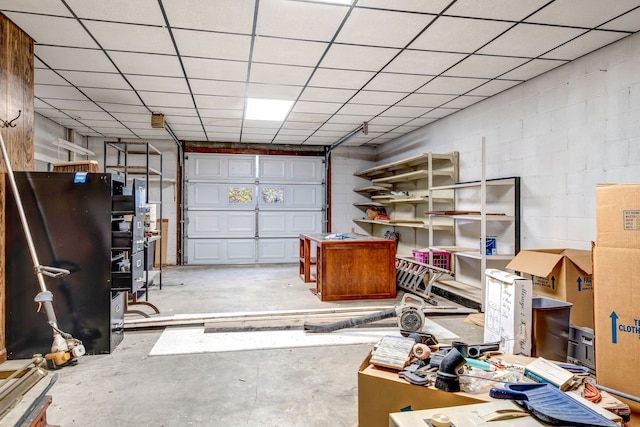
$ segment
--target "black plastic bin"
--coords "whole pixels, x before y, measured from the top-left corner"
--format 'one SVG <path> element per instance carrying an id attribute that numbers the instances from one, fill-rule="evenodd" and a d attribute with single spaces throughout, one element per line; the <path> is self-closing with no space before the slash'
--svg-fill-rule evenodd
<path id="1" fill-rule="evenodd" d="M 549 360 L 559 361 L 563 362 L 567 360 L 568 341 L 570 324 L 570 312 L 572 303 L 562 301 L 544 297 L 533 297 L 532 302 L 532 350 L 531 355 L 534 357 L 542 357 Z"/>

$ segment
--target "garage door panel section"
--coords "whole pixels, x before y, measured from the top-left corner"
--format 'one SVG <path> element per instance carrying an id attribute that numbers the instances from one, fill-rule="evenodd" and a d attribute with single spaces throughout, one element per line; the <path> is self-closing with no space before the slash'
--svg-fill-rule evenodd
<path id="1" fill-rule="evenodd" d="M 265 212 L 263 211 L 259 213 L 258 230 L 258 235 L 262 237 L 299 237 L 300 234 L 321 233 L 322 216 L 322 212 Z"/>
<path id="2" fill-rule="evenodd" d="M 255 179 L 256 173 L 256 163 L 255 156 L 249 155 L 244 156 L 242 155 L 233 156 L 209 154 L 188 154 L 186 158 L 186 167 L 185 174 L 187 180 L 208 180 L 238 182 L 251 182 Z"/>
<path id="3" fill-rule="evenodd" d="M 258 177 L 261 182 L 289 182 L 293 181 L 301 183 L 314 183 L 321 184 L 324 179 L 324 163 L 321 158 L 313 157 L 283 156 L 260 156 L 259 161 L 259 173 Z"/>
<path id="4" fill-rule="evenodd" d="M 205 182 L 191 182 L 187 184 L 187 204 L 189 210 L 202 209 L 224 209 L 255 210 L 255 184 L 250 183 L 244 184 L 225 184 Z"/>
<path id="5" fill-rule="evenodd" d="M 258 245 L 258 256 L 262 263 L 281 263 L 290 262 L 291 258 L 289 241 L 290 239 L 283 239 L 260 239 Z"/>
<path id="6" fill-rule="evenodd" d="M 256 230 L 255 211 L 188 211 L 188 224 L 187 228 L 188 238 L 196 238 L 211 237 L 218 238 L 225 237 L 229 238 L 236 237 L 243 237 L 254 238 Z"/>
<path id="7" fill-rule="evenodd" d="M 214 239 L 190 239 L 188 242 L 188 264 L 197 265 L 224 264 L 241 264 L 254 263 L 256 258 L 256 246 L 255 239 L 240 239 L 236 240 Z"/>
<path id="8" fill-rule="evenodd" d="M 260 209 L 276 209 L 281 210 L 306 209 L 321 210 L 323 197 L 323 187 L 320 185 L 308 185 L 260 184 L 258 189 Z"/>

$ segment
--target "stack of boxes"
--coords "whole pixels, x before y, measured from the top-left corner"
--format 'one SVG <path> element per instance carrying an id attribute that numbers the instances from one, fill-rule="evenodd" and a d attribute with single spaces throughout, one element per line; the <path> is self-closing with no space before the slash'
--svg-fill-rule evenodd
<path id="1" fill-rule="evenodd" d="M 597 241 L 594 251 L 594 316 L 596 340 L 596 372 L 598 384 L 636 396 L 640 394 L 640 215 L 640 183 L 627 185 L 599 185 L 596 190 L 596 207 Z"/>

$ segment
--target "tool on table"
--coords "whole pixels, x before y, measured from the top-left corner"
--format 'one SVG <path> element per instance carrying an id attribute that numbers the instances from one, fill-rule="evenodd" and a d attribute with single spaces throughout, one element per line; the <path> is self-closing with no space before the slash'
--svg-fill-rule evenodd
<path id="1" fill-rule="evenodd" d="M 17 186 L 10 161 L 2 135 L 0 133 L 0 147 L 7 170 L 8 176 L 31 257 L 33 262 L 34 270 L 41 290 L 34 299 L 38 306 L 38 312 L 43 306 L 53 333 L 53 342 L 51 348 L 51 352 L 45 355 L 46 364 L 51 370 L 77 363 L 77 357 L 84 355 L 86 351 L 84 346 L 80 340 L 76 339 L 70 334 L 63 331 L 58 327 L 57 320 L 53 306 L 53 294 L 47 289 L 44 276 L 59 278 L 69 274 L 69 270 L 53 267 L 44 266 L 40 264 L 24 210 L 21 198 Z"/>
<path id="2" fill-rule="evenodd" d="M 455 348 L 451 348 L 441 360 L 439 366 L 436 377 L 435 387 L 441 390 L 451 392 L 460 392 L 460 387 L 459 372 L 466 362 L 464 356 Z"/>
<path id="3" fill-rule="evenodd" d="M 397 317 L 399 326 L 403 331 L 414 332 L 421 331 L 425 323 L 425 318 L 424 311 L 425 303 L 423 299 L 414 295 L 408 294 L 404 294 L 399 306 L 386 310 L 355 318 L 348 319 L 336 322 L 317 324 L 319 323 L 304 322 L 303 329 L 310 332 L 331 332 L 340 329 L 355 327 L 363 324 L 370 323 L 384 319 L 393 317 Z"/>
<path id="4" fill-rule="evenodd" d="M 489 393 L 491 397 L 499 399 L 509 399 L 525 409 L 542 422 L 557 426 L 570 426 L 615 427 L 617 424 L 553 386 L 549 384 L 527 384 L 515 383 L 506 385 L 506 388 L 492 388 Z"/>

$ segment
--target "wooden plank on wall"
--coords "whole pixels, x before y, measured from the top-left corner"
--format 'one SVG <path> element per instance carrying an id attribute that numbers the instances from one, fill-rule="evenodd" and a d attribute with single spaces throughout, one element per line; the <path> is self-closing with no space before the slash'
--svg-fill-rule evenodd
<path id="1" fill-rule="evenodd" d="M 33 170 L 34 162 L 34 48 L 32 39 L 4 16 L 0 14 L 0 79 L 0 120 L 10 121 L 21 111 L 20 118 L 15 121 L 15 127 L 4 128 L 0 129 L 14 170 Z M 0 293 L 0 362 L 6 360 L 5 309 L 5 233 L 5 201 L 7 196 L 13 197 L 5 184 L 5 172 L 7 171 L 4 159 L 0 159 Z"/>

